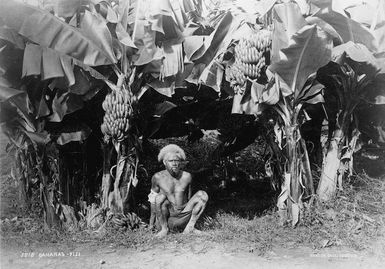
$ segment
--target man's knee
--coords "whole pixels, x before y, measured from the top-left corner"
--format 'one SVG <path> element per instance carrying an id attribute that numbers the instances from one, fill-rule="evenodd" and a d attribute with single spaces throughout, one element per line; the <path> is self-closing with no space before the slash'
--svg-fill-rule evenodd
<path id="1" fill-rule="evenodd" d="M 204 191 L 201 190 L 197 192 L 197 196 L 199 197 L 201 201 L 205 203 L 207 202 L 209 198 L 207 193 Z"/>
<path id="2" fill-rule="evenodd" d="M 166 196 L 163 194 L 157 194 L 155 198 L 155 204 L 159 206 L 163 204 L 166 199 Z"/>

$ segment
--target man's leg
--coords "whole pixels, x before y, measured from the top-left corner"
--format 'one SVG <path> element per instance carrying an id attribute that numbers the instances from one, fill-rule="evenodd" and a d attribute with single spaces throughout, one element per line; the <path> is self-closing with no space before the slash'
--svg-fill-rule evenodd
<path id="1" fill-rule="evenodd" d="M 208 200 L 208 196 L 206 192 L 204 191 L 198 191 L 188 202 L 185 207 L 183 211 L 184 212 L 188 211 L 192 211 L 191 217 L 189 221 L 184 230 L 184 233 L 188 233 L 193 232 L 198 230 L 195 229 L 195 225 L 197 221 L 203 212 L 206 206 Z"/>
<path id="2" fill-rule="evenodd" d="M 158 221 L 161 228 L 161 231 L 155 236 L 159 237 L 163 237 L 167 235 L 169 229 L 168 228 L 167 220 L 169 216 L 169 208 L 168 210 L 169 203 L 165 195 L 163 194 L 158 194 L 155 199 L 156 207 L 156 211 L 157 221 Z"/>

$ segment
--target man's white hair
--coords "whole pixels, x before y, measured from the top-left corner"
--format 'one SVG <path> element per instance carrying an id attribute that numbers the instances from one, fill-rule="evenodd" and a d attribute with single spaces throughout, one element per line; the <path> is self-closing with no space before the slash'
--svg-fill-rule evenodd
<path id="1" fill-rule="evenodd" d="M 172 153 L 178 156 L 179 159 L 184 161 L 186 158 L 186 156 L 184 150 L 178 146 L 174 144 L 169 144 L 161 149 L 158 155 L 158 161 L 161 162 L 165 160 L 166 156 Z"/>

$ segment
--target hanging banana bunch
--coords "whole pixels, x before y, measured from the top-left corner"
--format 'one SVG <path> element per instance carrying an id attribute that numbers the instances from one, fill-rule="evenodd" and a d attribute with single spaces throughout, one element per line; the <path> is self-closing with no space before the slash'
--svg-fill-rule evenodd
<path id="1" fill-rule="evenodd" d="M 131 96 L 128 90 L 123 87 L 119 90 L 113 91 L 106 95 L 105 99 L 102 104 L 103 109 L 105 113 L 101 127 L 101 130 L 105 137 L 106 142 L 111 138 L 119 142 L 123 140 L 127 135 L 130 125 L 129 119 L 132 115 Z"/>
<path id="2" fill-rule="evenodd" d="M 233 87 L 235 94 L 243 94 L 245 87 L 246 81 L 248 78 L 254 80 L 258 79 L 266 66 L 266 58 L 271 46 L 271 31 L 266 29 L 262 29 L 255 32 L 250 36 L 242 38 L 235 47 L 235 62 L 226 69 L 226 79 L 230 82 L 230 86 Z"/>

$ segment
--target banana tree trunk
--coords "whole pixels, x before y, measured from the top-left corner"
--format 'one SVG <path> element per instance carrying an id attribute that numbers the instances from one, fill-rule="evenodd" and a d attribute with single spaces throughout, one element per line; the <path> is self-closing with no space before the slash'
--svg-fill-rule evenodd
<path id="1" fill-rule="evenodd" d="M 19 201 L 23 210 L 25 212 L 29 210 L 30 206 L 30 199 L 28 181 L 28 167 L 25 152 L 22 150 L 17 150 L 16 157 L 15 172 L 15 176 L 17 180 L 18 185 L 19 197 Z"/>
<path id="2" fill-rule="evenodd" d="M 333 198 L 336 192 L 337 188 L 338 171 L 340 167 L 341 159 L 341 151 L 340 146 L 345 139 L 344 133 L 341 129 L 337 129 L 333 132 L 333 136 L 329 143 L 329 146 L 323 163 L 321 176 L 317 191 L 317 193 L 321 201 L 328 201 Z"/>
<path id="3" fill-rule="evenodd" d="M 286 134 L 287 163 L 284 169 L 284 180 L 281 193 L 278 198 L 277 204 L 281 225 L 289 221 L 290 221 L 293 227 L 300 221 L 300 211 L 302 207 L 302 196 L 305 188 L 309 188 L 311 194 L 315 190 L 312 190 L 312 183 L 313 185 L 311 174 L 309 171 L 310 167 L 309 161 L 305 144 L 301 137 L 298 125 L 294 124 L 285 128 Z"/>
<path id="4" fill-rule="evenodd" d="M 134 171 L 133 167 L 137 167 L 130 153 L 133 152 L 133 148 L 129 141 L 125 140 L 123 144 L 119 142 L 115 144 L 115 148 L 118 153 L 116 169 L 115 178 L 113 185 L 113 190 L 109 193 L 108 200 L 108 206 L 112 212 L 117 213 L 125 213 L 129 211 L 131 206 L 129 202 L 129 197 L 134 177 L 135 179 Z"/>
<path id="5" fill-rule="evenodd" d="M 40 196 L 43 207 L 44 217 L 44 221 L 47 228 L 61 228 L 61 223 L 59 218 L 57 214 L 56 215 L 56 210 L 54 206 L 55 202 L 55 194 L 53 188 L 49 186 L 48 178 L 47 177 L 42 171 L 42 169 L 38 169 L 40 170 Z"/>
<path id="6" fill-rule="evenodd" d="M 353 164 L 353 155 L 360 133 L 356 128 L 352 133 L 352 135 L 348 142 L 342 130 L 338 129 L 333 133 L 333 137 L 330 142 L 329 146 L 324 162 L 322 169 L 322 174 L 318 188 L 317 193 L 321 201 L 329 201 L 336 195 L 337 187 L 342 190 L 342 183 L 346 178 L 352 176 Z"/>
<path id="7" fill-rule="evenodd" d="M 101 197 L 101 205 L 103 209 L 107 209 L 109 206 L 109 202 L 108 200 L 111 188 L 112 180 L 110 172 L 111 166 L 112 148 L 111 150 L 109 146 L 110 145 L 102 143 L 103 159 L 103 169 Z"/>
<path id="8" fill-rule="evenodd" d="M 299 128 L 296 126 L 291 126 L 286 129 L 287 141 L 289 166 L 286 172 L 290 174 L 290 190 L 288 200 L 288 209 L 289 217 L 292 221 L 292 226 L 296 225 L 299 220 L 299 210 L 301 206 L 301 198 L 302 188 L 300 184 L 301 178 L 300 159 L 298 155 L 298 146 L 297 142 L 300 138 Z"/>
<path id="9" fill-rule="evenodd" d="M 302 158 L 301 163 L 302 165 L 301 169 L 303 181 L 305 187 L 304 194 L 307 197 L 314 197 L 315 192 L 313 179 L 311 171 L 310 162 L 308 154 L 305 140 L 301 138 L 300 141 L 300 146 L 302 154 Z"/>

